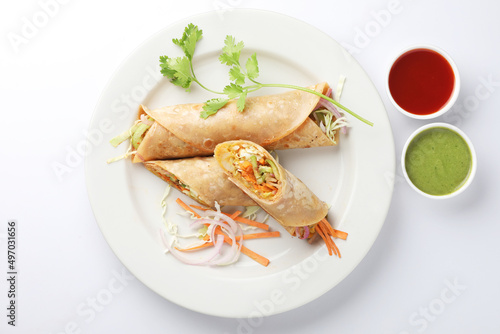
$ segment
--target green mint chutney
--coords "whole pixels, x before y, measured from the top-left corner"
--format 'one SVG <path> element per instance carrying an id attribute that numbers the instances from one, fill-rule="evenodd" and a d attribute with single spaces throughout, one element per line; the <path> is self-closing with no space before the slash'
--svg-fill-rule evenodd
<path id="1" fill-rule="evenodd" d="M 466 181 L 470 173 L 472 165 L 472 161 L 471 152 L 467 143 L 459 134 L 450 129 L 442 127 L 436 127 L 427 129 L 418 134 L 410 143 L 407 149 L 405 157 L 405 168 L 410 180 L 416 187 L 427 194 L 440 196 L 449 194 L 460 188 Z"/>

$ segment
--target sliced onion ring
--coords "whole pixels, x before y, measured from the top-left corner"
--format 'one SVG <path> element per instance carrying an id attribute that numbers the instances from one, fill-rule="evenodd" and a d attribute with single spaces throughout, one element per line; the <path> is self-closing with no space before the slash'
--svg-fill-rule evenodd
<path id="1" fill-rule="evenodd" d="M 304 232 L 303 239 L 307 239 L 308 238 L 310 234 L 310 230 L 309 226 L 305 226 L 304 228 Z"/>
<path id="2" fill-rule="evenodd" d="M 154 121 L 149 120 L 147 116 L 145 114 L 141 114 L 140 119 L 141 122 L 149 126 L 153 125 L 154 123 Z"/>
<path id="3" fill-rule="evenodd" d="M 333 113 L 334 116 L 338 119 L 342 117 L 342 116 L 338 110 L 336 108 L 331 102 L 324 99 L 320 99 L 319 104 L 328 110 Z M 348 133 L 347 132 L 347 128 L 348 127 L 345 126 L 341 127 L 341 132 L 344 134 Z"/>
<path id="4" fill-rule="evenodd" d="M 172 255 L 180 261 L 187 264 L 196 265 L 207 265 L 213 264 L 215 257 L 220 254 L 221 249 L 224 242 L 224 238 L 222 235 L 218 235 L 215 243 L 214 244 L 214 249 L 208 254 L 207 254 L 205 258 L 199 259 L 194 259 L 190 257 L 185 255 L 180 251 L 171 246 L 169 242 L 165 238 L 163 231 L 159 231 L 164 244 Z"/>
<path id="5" fill-rule="evenodd" d="M 310 231 L 309 226 L 304 226 L 303 229 L 303 234 L 300 233 L 300 228 L 298 227 L 296 227 L 295 233 L 298 238 L 301 239 L 307 239 L 309 237 L 310 233 Z"/>
<path id="6" fill-rule="evenodd" d="M 241 227 L 234 220 L 222 213 L 210 210 L 203 213 L 201 218 L 197 219 L 189 225 L 193 228 L 198 228 L 205 225 L 209 225 L 207 230 L 210 234 L 210 241 L 214 242 L 214 250 L 210 252 L 207 256 L 202 259 L 194 259 L 184 254 L 170 245 L 162 231 L 160 233 L 163 242 L 173 256 L 182 262 L 193 265 L 226 265 L 231 264 L 237 261 L 240 254 L 243 241 L 242 239 L 243 233 Z M 217 227 L 220 227 L 223 232 L 231 239 L 232 243 L 230 248 L 221 255 L 222 246 L 224 242 L 224 235 L 215 233 Z M 238 236 L 240 238 L 239 242 L 236 241 Z"/>

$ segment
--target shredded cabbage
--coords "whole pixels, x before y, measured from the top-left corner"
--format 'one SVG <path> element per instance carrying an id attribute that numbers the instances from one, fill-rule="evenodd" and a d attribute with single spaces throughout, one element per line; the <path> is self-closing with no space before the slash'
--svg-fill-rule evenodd
<path id="1" fill-rule="evenodd" d="M 340 75 L 339 80 L 337 86 L 336 95 L 336 99 L 339 103 L 343 89 L 346 79 L 347 78 L 343 75 Z"/>
<path id="2" fill-rule="evenodd" d="M 121 134 L 115 137 L 110 140 L 110 144 L 114 147 L 116 147 L 126 140 L 130 138 L 137 129 L 139 125 L 140 120 L 136 120 L 133 125 L 132 127 L 125 131 Z"/>
<path id="3" fill-rule="evenodd" d="M 338 130 L 344 126 L 348 127 L 350 126 L 345 116 L 334 120 L 334 116 L 332 112 L 328 110 L 324 109 L 320 109 L 315 111 L 314 110 L 314 115 L 321 128 L 324 132 L 327 137 L 334 143 L 336 143 L 335 136 Z"/>
<path id="4" fill-rule="evenodd" d="M 188 235 L 182 235 L 178 233 L 178 225 L 171 222 L 171 221 L 167 220 L 165 215 L 167 210 L 167 198 L 171 190 L 171 186 L 167 185 L 166 189 L 160 202 L 160 205 L 162 209 L 162 220 L 167 232 L 173 237 L 170 244 L 171 246 L 175 244 L 178 248 L 180 245 L 178 239 L 180 238 L 184 239 L 195 238 L 202 238 L 206 234 L 206 230 L 203 232 L 201 228 L 197 233 Z M 193 247 L 199 245 L 199 242 L 194 244 L 188 247 Z M 197 217 L 191 216 L 195 219 Z M 201 244 L 205 243 L 204 240 Z M 165 251 L 168 252 L 168 249 Z"/>
<path id="5" fill-rule="evenodd" d="M 119 135 L 115 137 L 110 140 L 110 144 L 115 147 L 116 147 L 126 140 L 131 138 L 128 149 L 125 154 L 119 156 L 114 158 L 108 159 L 106 162 L 109 164 L 120 160 L 125 159 L 138 152 L 136 150 L 139 142 L 146 132 L 151 126 L 147 124 L 140 121 L 142 120 L 136 120 L 130 128 Z M 152 123 L 154 120 L 150 117 L 146 119 Z"/>
<path id="6" fill-rule="evenodd" d="M 136 153 L 138 151 L 132 151 L 132 145 L 130 145 L 127 151 L 127 152 L 122 155 L 112 158 L 109 159 L 105 162 L 108 164 L 124 159 L 125 159 Z"/>
<path id="7" fill-rule="evenodd" d="M 260 209 L 260 207 L 258 206 L 247 206 L 246 208 L 245 206 L 245 211 L 242 215 L 243 218 L 247 218 L 252 220 L 256 217 L 257 213 Z"/>

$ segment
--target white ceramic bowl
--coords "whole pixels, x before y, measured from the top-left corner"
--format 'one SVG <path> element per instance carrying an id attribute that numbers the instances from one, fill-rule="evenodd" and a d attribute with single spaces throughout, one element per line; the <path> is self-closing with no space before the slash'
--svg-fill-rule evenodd
<path id="1" fill-rule="evenodd" d="M 389 69 L 387 73 L 386 84 L 386 90 L 390 100 L 394 107 L 398 110 L 403 114 L 412 118 L 421 120 L 432 119 L 440 116 L 447 112 L 453 105 L 457 99 L 459 94 L 460 88 L 460 78 L 458 69 L 455 63 L 451 57 L 443 50 L 437 47 L 430 45 L 416 45 L 404 49 L 394 58 L 390 64 Z M 425 49 L 434 51 L 438 53 L 445 58 L 450 65 L 453 71 L 455 80 L 454 83 L 454 87 L 450 97 L 446 104 L 437 111 L 433 113 L 425 115 L 418 115 L 407 111 L 400 106 L 398 104 L 394 99 L 390 90 L 389 85 L 389 76 L 392 68 L 394 64 L 401 56 L 410 51 L 419 49 Z"/>
<path id="2" fill-rule="evenodd" d="M 410 135 L 405 144 L 403 148 L 401 159 L 402 171 L 405 178 L 408 183 L 414 190 L 428 198 L 439 199 L 445 199 L 453 197 L 463 192 L 472 182 L 475 176 L 477 168 L 477 159 L 475 150 L 471 141 L 467 135 L 463 131 L 456 127 L 447 123 L 432 123 L 426 125 L 419 128 Z M 431 128 L 446 128 L 451 130 L 457 133 L 464 139 L 468 146 L 471 154 L 471 169 L 467 179 L 462 186 L 453 192 L 449 194 L 443 195 L 433 195 L 426 193 L 415 186 L 409 177 L 406 170 L 405 160 L 408 147 L 412 140 L 419 134 L 425 130 L 429 129 Z"/>

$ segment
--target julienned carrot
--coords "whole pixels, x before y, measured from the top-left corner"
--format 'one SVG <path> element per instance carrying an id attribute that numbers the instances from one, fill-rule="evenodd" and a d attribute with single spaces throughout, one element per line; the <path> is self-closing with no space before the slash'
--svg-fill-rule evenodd
<path id="1" fill-rule="evenodd" d="M 244 224 L 260 228 L 265 230 L 269 230 L 269 226 L 267 224 L 261 223 L 256 221 L 241 217 L 236 217 L 234 220 Z"/>
<path id="2" fill-rule="evenodd" d="M 242 253 L 248 256 L 260 264 L 264 266 L 268 265 L 270 261 L 266 258 L 252 251 L 244 246 L 242 246 L 241 249 L 241 253 Z M 232 245 L 232 241 L 228 236 L 224 235 L 224 241 L 230 245 Z"/>
<path id="3" fill-rule="evenodd" d="M 266 258 L 254 252 L 242 245 L 241 248 L 241 253 L 245 254 L 260 264 L 264 266 L 268 265 L 270 261 Z M 230 217 L 234 216 L 234 220 L 239 221 L 246 224 L 263 228 L 263 229 L 268 230 L 268 225 L 251 220 L 240 217 L 236 217 L 242 213 L 237 211 L 231 215 L 226 213 L 223 213 Z M 197 218 L 201 218 L 201 216 L 179 198 L 175 201 L 183 208 L 187 211 L 193 213 Z M 221 230 L 216 228 L 215 233 L 222 233 L 224 236 L 224 241 L 230 245 L 232 245 L 233 240 L 225 234 L 220 231 Z M 267 237 L 275 236 L 275 232 L 278 232 L 279 236 L 279 230 L 274 232 L 270 232 Z M 203 210 L 209 210 L 202 207 L 194 206 L 193 207 Z M 199 249 L 204 247 L 196 246 L 198 250 Z M 260 237 L 266 237 L 265 235 Z M 207 245 L 206 247 L 211 246 Z M 201 245 L 203 246 L 207 244 Z"/>
<path id="4" fill-rule="evenodd" d="M 340 238 L 338 239 L 346 240 L 348 235 L 348 233 L 344 232 L 339 230 L 333 229 L 335 234 L 335 237 Z"/>
<path id="5" fill-rule="evenodd" d="M 334 229 L 324 217 L 322 220 L 330 232 L 333 236 L 343 240 L 346 240 L 348 233 L 338 230 Z"/>
<path id="6" fill-rule="evenodd" d="M 232 214 L 228 216 L 230 217 L 230 218 L 234 220 L 235 218 L 239 216 L 242 212 L 241 211 L 237 211 Z"/>
<path id="7" fill-rule="evenodd" d="M 263 238 L 267 238 L 278 237 L 280 236 L 280 232 L 278 231 L 273 231 L 271 232 L 266 232 L 250 234 L 245 234 L 242 236 L 243 240 L 247 240 Z M 225 234 L 219 230 L 215 232 L 218 234 Z M 238 241 L 242 238 L 240 236 L 236 236 L 236 240 Z"/>
<path id="8" fill-rule="evenodd" d="M 340 258 L 341 258 L 341 255 L 339 250 L 335 243 L 331 237 L 335 237 L 335 235 L 331 232 L 335 230 L 331 227 L 331 226 L 326 219 L 324 219 L 318 223 L 317 227 L 318 231 L 323 238 L 326 244 L 329 251 L 330 253 L 330 249 L 332 250 L 334 254 Z"/>
<path id="9" fill-rule="evenodd" d="M 179 248 L 175 247 L 177 250 L 182 251 L 192 251 L 201 249 L 209 247 L 214 245 L 214 243 L 212 242 L 207 242 L 201 245 L 187 248 Z"/>
<path id="10" fill-rule="evenodd" d="M 197 213 L 190 207 L 179 198 L 177 198 L 176 202 L 183 208 L 187 211 L 188 211 L 194 214 L 195 217 L 200 218 L 202 217 Z"/>
<path id="11" fill-rule="evenodd" d="M 321 226 L 319 223 L 316 227 L 316 230 L 324 241 L 327 247 L 328 252 L 331 257 L 332 253 L 332 249 L 328 240 L 332 240 L 328 237 L 326 237 L 321 228 Z"/>
<path id="12" fill-rule="evenodd" d="M 244 246 L 242 246 L 241 249 L 241 253 L 242 253 L 248 256 L 255 261 L 262 265 L 267 267 L 270 261 L 270 260 L 252 251 Z"/>
<path id="13" fill-rule="evenodd" d="M 329 245 L 332 249 L 334 254 L 340 258 L 340 253 L 335 243 L 331 237 L 330 239 L 330 236 L 334 237 L 331 233 L 331 232 L 333 229 L 326 219 L 323 221 L 319 223 L 321 224 L 322 222 L 322 228 L 325 235 L 328 239 L 328 243 Z"/>
<path id="14" fill-rule="evenodd" d="M 341 255 L 339 250 L 334 241 L 332 239 L 332 244 L 334 248 L 334 250 L 339 258 L 341 258 Z"/>
<path id="15" fill-rule="evenodd" d="M 241 217 L 237 217 L 242 213 L 239 211 L 237 211 L 233 214 L 229 214 L 224 212 L 222 213 L 230 217 L 234 220 L 247 225 L 258 227 L 265 230 L 269 230 L 269 226 L 267 224 L 261 223 L 256 221 Z M 205 211 L 209 210 L 213 210 L 212 209 L 196 205 L 189 205 L 193 208 Z M 231 216 L 239 212 L 239 214 L 234 218 Z"/>
<path id="16" fill-rule="evenodd" d="M 341 256 L 340 252 L 334 241 L 329 237 L 334 237 L 346 240 L 348 233 L 334 229 L 324 217 L 316 227 L 318 233 L 325 242 L 330 256 L 334 254 L 340 258 Z M 237 211 L 233 214 L 223 213 L 234 220 L 238 222 L 268 230 L 269 225 L 241 217 L 239 217 L 242 211 Z M 280 236 L 279 230 L 273 232 L 249 234 L 240 237 L 236 237 L 237 242 L 242 239 L 245 240 L 261 238 L 276 237 Z M 263 265 L 268 266 L 269 260 L 247 249 L 246 247 L 242 246 L 242 252 Z M 195 212 L 192 208 L 203 210 L 209 210 L 211 209 L 195 205 L 188 206 L 179 198 L 175 201 L 186 210 L 192 213 L 200 219 L 200 215 Z M 217 234 L 224 234 L 225 242 L 231 244 L 233 243 L 230 238 L 219 229 L 215 230 Z M 207 244 L 186 249 L 183 251 L 199 249 L 213 245 L 213 243 L 205 243 Z"/>
<path id="17" fill-rule="evenodd" d="M 204 211 L 213 210 L 210 208 L 205 207 L 201 206 L 195 205 L 190 205 L 192 208 Z M 223 214 L 227 215 L 231 218 L 233 219 L 238 216 L 242 213 L 241 211 L 237 211 L 232 214 L 230 214 L 222 212 Z"/>
<path id="18" fill-rule="evenodd" d="M 265 232 L 259 233 L 247 234 L 243 235 L 243 240 L 257 239 L 262 238 L 267 238 L 278 237 L 280 236 L 280 232 L 278 231 L 273 231 L 271 232 Z M 238 237 L 237 240 L 239 240 Z"/>
<path id="19" fill-rule="evenodd" d="M 210 208 L 196 205 L 189 205 L 193 208 L 205 211 L 210 210 L 212 209 Z"/>

